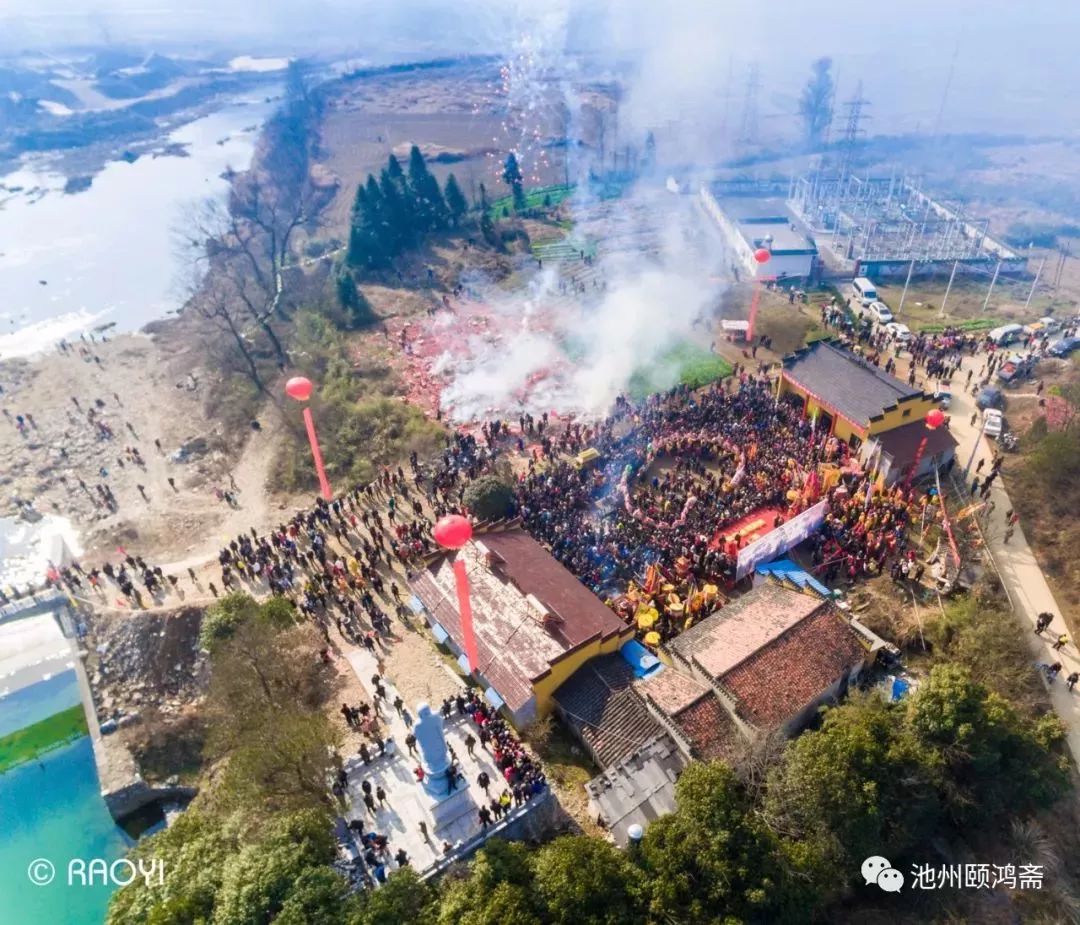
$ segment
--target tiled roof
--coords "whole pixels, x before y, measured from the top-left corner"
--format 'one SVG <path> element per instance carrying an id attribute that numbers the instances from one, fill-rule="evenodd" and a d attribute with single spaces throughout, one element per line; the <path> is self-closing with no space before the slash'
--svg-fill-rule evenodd
<path id="1" fill-rule="evenodd" d="M 694 756 L 702 760 L 731 759 L 740 736 L 734 721 L 713 692 L 710 691 L 680 711 L 672 718 L 693 748 Z"/>
<path id="2" fill-rule="evenodd" d="M 695 665 L 709 678 L 717 680 L 816 610 L 825 606 L 825 602 L 814 594 L 793 590 L 769 581 L 728 602 L 719 610 L 677 637 L 668 644 L 674 652 Z"/>
<path id="3" fill-rule="evenodd" d="M 592 808 L 602 817 L 605 826 L 618 845 L 625 847 L 629 841 L 628 829 L 635 824 L 644 826 L 675 810 L 674 783 L 685 764 L 685 759 L 670 736 L 665 734 L 657 737 L 641 748 L 625 756 L 620 762 L 585 784 Z"/>
<path id="4" fill-rule="evenodd" d="M 922 396 L 921 390 L 915 389 L 829 340 L 815 342 L 783 359 L 783 374 L 834 407 L 841 414 L 863 427 L 867 426 L 871 418 L 881 415 L 886 408 L 896 405 L 901 400 Z"/>
<path id="5" fill-rule="evenodd" d="M 947 427 L 939 427 L 932 430 L 926 427 L 924 420 L 917 420 L 877 435 L 873 438 L 881 443 L 883 453 L 889 455 L 893 460 L 895 468 L 899 469 L 914 461 L 923 438 L 927 441 L 923 451 L 923 458 L 928 459 L 935 455 L 956 447 L 957 443 Z"/>
<path id="6" fill-rule="evenodd" d="M 409 581 L 412 591 L 460 649 L 464 649 L 452 561 L 459 556 L 465 560 L 470 584 L 474 632 L 477 642 L 479 673 L 492 685 L 513 712 L 522 708 L 532 696 L 532 682 L 547 672 L 553 662 L 593 638 L 606 638 L 628 631 L 624 623 L 545 550 L 522 530 L 482 534 L 454 554 L 437 558 Z"/>
<path id="7" fill-rule="evenodd" d="M 662 728 L 633 689 L 634 674 L 630 664 L 620 655 L 615 653 L 591 659 L 556 690 L 554 698 L 577 733 L 589 747 L 601 767 L 610 767 L 636 751 L 649 740 L 663 732 Z"/>
<path id="8" fill-rule="evenodd" d="M 867 652 L 840 615 L 828 604 L 755 653 L 721 678 L 722 685 L 737 698 L 740 713 L 754 725 L 764 728 L 777 726 L 797 715 L 842 676 L 847 669 L 861 663 Z"/>
<path id="9" fill-rule="evenodd" d="M 669 668 L 633 682 L 639 693 L 646 697 L 663 713 L 672 715 L 691 705 L 710 689 L 691 675 Z"/>
<path id="10" fill-rule="evenodd" d="M 497 558 L 496 571 L 519 588 L 522 594 L 534 596 L 551 612 L 561 618 L 550 626 L 551 633 L 569 650 L 598 635 L 605 640 L 626 630 L 626 624 L 542 546 L 522 529 L 480 534 L 476 540 Z"/>

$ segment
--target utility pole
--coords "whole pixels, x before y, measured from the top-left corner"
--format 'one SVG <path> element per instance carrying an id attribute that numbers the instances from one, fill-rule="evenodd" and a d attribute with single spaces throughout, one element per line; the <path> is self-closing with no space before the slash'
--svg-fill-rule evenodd
<path id="1" fill-rule="evenodd" d="M 959 49 L 959 40 L 955 45 L 940 104 L 933 128 L 932 135 L 935 139 L 939 133 L 947 100 L 954 74 L 955 65 L 957 60 Z"/>
<path id="2" fill-rule="evenodd" d="M 945 306 L 952 287 L 959 261 L 954 259 L 954 264 L 950 276 L 946 291 L 943 297 L 939 313 L 939 317 L 945 317 Z"/>
<path id="3" fill-rule="evenodd" d="M 1069 245 L 1063 245 L 1060 250 L 1060 258 L 1056 270 L 1053 287 L 1056 295 L 1062 277 L 1066 262 L 1070 255 L 1070 250 Z"/>
<path id="4" fill-rule="evenodd" d="M 902 312 L 909 286 L 915 265 L 915 259 L 913 258 L 910 263 L 903 291 L 897 312 L 898 316 Z"/>
<path id="5" fill-rule="evenodd" d="M 999 259 L 996 265 L 995 270 L 988 289 L 982 308 L 983 313 L 987 310 L 988 304 L 1001 267 L 1001 260 Z"/>
<path id="6" fill-rule="evenodd" d="M 1040 278 L 1042 272 L 1046 262 L 1046 257 L 1044 256 L 1041 261 L 1033 282 L 1031 289 L 1024 304 L 1026 310 L 1029 306 Z"/>

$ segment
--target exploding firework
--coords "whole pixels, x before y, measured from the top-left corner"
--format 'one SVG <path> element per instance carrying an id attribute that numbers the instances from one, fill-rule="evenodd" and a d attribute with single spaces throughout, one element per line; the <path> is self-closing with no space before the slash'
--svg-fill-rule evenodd
<path id="1" fill-rule="evenodd" d="M 565 49 L 565 15 L 549 15 L 519 25 L 520 29 L 509 41 L 504 40 L 496 47 L 509 47 L 509 52 L 499 68 L 498 76 L 489 83 L 486 103 L 473 109 L 477 115 L 483 108 L 500 116 L 499 131 L 491 138 L 491 150 L 488 155 L 494 173 L 501 173 L 502 163 L 510 151 L 514 153 L 527 185 L 537 186 L 550 181 L 552 170 L 551 149 L 563 143 L 567 108 L 561 77 L 567 69 Z"/>

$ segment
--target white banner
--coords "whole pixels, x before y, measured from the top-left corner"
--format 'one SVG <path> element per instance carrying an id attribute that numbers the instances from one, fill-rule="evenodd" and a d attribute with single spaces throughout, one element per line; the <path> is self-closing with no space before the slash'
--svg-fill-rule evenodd
<path id="1" fill-rule="evenodd" d="M 760 563 L 770 561 L 784 554 L 814 533 L 823 523 L 828 507 L 828 500 L 823 500 L 741 549 L 738 554 L 736 574 L 736 580 L 740 580 L 748 574 Z"/>

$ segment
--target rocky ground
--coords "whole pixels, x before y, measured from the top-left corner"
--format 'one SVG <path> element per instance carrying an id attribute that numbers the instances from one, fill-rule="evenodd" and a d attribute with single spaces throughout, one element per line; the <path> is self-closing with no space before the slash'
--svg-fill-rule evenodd
<path id="1" fill-rule="evenodd" d="M 198 637 L 202 616 L 202 607 L 183 607 L 162 612 L 139 612 L 113 616 L 95 615 L 86 642 L 89 653 L 87 668 L 101 721 L 115 720 L 121 726 L 131 723 L 142 707 L 151 705 L 165 716 L 179 713 L 201 695 L 200 686 L 205 663 L 199 648 Z"/>

